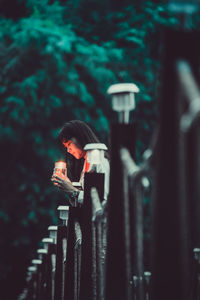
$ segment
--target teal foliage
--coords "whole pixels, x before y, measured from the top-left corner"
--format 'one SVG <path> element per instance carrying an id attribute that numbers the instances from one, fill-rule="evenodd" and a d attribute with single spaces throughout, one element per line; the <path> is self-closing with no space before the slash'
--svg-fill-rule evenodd
<path id="1" fill-rule="evenodd" d="M 112 84 L 120 82 L 134 82 L 139 86 L 140 92 L 136 97 L 137 107 L 132 117 L 139 123 L 138 136 L 137 157 L 140 162 L 142 153 L 148 145 L 156 119 L 157 110 L 156 101 L 159 84 L 159 59 L 160 53 L 158 27 L 168 25 L 173 26 L 177 24 L 177 19 L 168 13 L 163 3 L 155 4 L 151 1 L 140 1 L 134 6 L 131 1 L 126 1 L 117 8 L 111 1 L 95 1 L 81 0 L 71 1 L 28 0 L 16 2 L 25 4 L 26 10 L 24 16 L 9 18 L 1 12 L 0 25 L 1 29 L 0 36 L 0 121 L 1 167 L 0 177 L 1 187 L 0 222 L 0 250 L 5 247 L 0 256 L 0 279 L 2 283 L 14 280 L 13 274 L 22 272 L 20 281 L 3 299 L 12 299 L 23 284 L 25 269 L 39 244 L 42 237 L 47 233 L 47 225 L 57 223 L 56 206 L 65 203 L 66 198 L 53 187 L 50 182 L 54 161 L 64 157 L 64 153 L 60 149 L 56 141 L 59 129 L 66 121 L 73 119 L 80 119 L 92 126 L 103 141 L 108 144 L 109 140 L 109 126 L 110 120 L 115 120 L 116 116 L 111 111 L 110 99 L 106 94 L 108 87 Z M 11 259 L 14 250 L 18 261 Z"/>

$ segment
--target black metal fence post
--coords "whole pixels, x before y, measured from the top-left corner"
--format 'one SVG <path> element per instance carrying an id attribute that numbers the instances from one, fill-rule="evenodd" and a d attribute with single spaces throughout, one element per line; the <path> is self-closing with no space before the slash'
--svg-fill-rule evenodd
<path id="1" fill-rule="evenodd" d="M 114 299 L 127 300 L 132 298 L 132 288 L 131 284 L 132 278 L 131 242 L 130 229 L 130 206 L 129 197 L 125 191 L 127 187 L 123 177 L 125 175 L 120 153 L 120 149 L 123 147 L 129 150 L 132 157 L 135 158 L 136 132 L 135 124 L 129 124 L 129 112 L 135 108 L 135 104 L 134 93 L 140 92 L 138 88 L 135 84 L 116 84 L 109 87 L 108 94 L 112 95 L 112 109 L 118 112 L 119 124 L 112 124 L 111 129 L 111 162 L 110 166 L 111 170 L 110 175 L 110 190 L 108 208 L 108 222 L 107 243 L 106 266 L 105 299 L 108 300 Z"/>
<path id="2" fill-rule="evenodd" d="M 91 189 L 92 207 L 92 223 L 94 233 L 93 242 L 93 249 L 94 259 L 93 257 L 95 267 L 96 277 L 95 276 L 96 282 L 96 299 L 99 300 L 103 300 L 104 298 L 104 276 L 105 254 L 105 247 L 103 239 L 105 238 L 104 235 L 104 220 L 105 218 L 102 207 L 96 187 Z"/>
<path id="3" fill-rule="evenodd" d="M 29 266 L 28 269 L 29 274 L 27 280 L 27 287 L 28 291 L 26 297 L 26 298 L 31 300 L 35 299 L 36 295 L 35 287 L 36 281 L 36 272 L 37 270 L 35 266 Z"/>
<path id="4" fill-rule="evenodd" d="M 145 271 L 144 274 L 144 286 L 145 300 L 149 300 L 151 299 L 150 296 L 150 284 L 151 276 L 151 272 L 147 271 Z"/>
<path id="5" fill-rule="evenodd" d="M 45 258 L 45 272 L 44 281 L 45 279 L 44 286 L 44 299 L 47 300 L 52 300 L 52 263 L 51 256 L 55 249 L 54 247 L 53 240 L 52 238 L 43 238 L 42 241 L 44 243 L 44 247 L 47 251 L 47 254 Z"/>
<path id="6" fill-rule="evenodd" d="M 61 223 L 63 224 L 58 226 L 57 237 L 56 258 L 55 282 L 55 289 L 54 300 L 61 299 L 59 300 L 64 300 L 64 296 L 65 276 L 65 266 L 66 262 L 67 246 L 67 230 L 68 220 L 69 210 L 69 206 L 58 206 L 57 210 L 59 211 L 59 219 L 63 222 Z"/>
<path id="7" fill-rule="evenodd" d="M 57 241 L 56 258 L 56 262 L 55 281 L 55 289 L 54 300 L 61 299 L 59 300 L 63 300 L 64 292 L 63 293 L 64 287 L 63 288 L 64 283 L 63 272 L 65 261 L 64 263 L 65 257 L 64 251 L 65 252 L 66 252 L 67 242 L 67 226 L 60 225 L 58 226 L 57 235 Z"/>
<path id="8" fill-rule="evenodd" d="M 123 164 L 123 182 L 124 202 L 130 202 L 130 212 L 127 208 L 127 214 L 131 213 L 130 216 L 125 215 L 127 222 L 130 218 L 130 240 L 129 245 L 131 252 L 129 259 L 131 262 L 131 271 L 133 275 L 131 279 L 133 290 L 133 298 L 136 300 L 144 300 L 145 296 L 144 287 L 145 280 L 144 275 L 143 243 L 144 245 L 143 236 L 143 198 L 144 188 L 143 184 L 145 179 L 145 185 L 149 185 L 149 182 L 146 176 L 147 171 L 149 167 L 147 160 L 141 167 L 137 166 L 131 156 L 128 150 L 123 147 L 120 151 L 121 156 L 121 160 Z"/>
<path id="9" fill-rule="evenodd" d="M 80 223 L 76 221 L 74 224 L 75 239 L 74 252 L 74 299 L 77 300 L 79 299 L 80 287 L 80 283 L 81 265 L 81 253 L 82 237 L 82 233 L 80 225 Z"/>
<path id="10" fill-rule="evenodd" d="M 74 248 L 76 243 L 75 228 L 75 222 L 80 222 L 80 218 L 81 210 L 83 208 L 74 207 L 70 207 L 69 210 L 69 216 L 67 234 L 67 251 L 65 269 L 65 276 L 64 281 L 65 279 L 64 288 L 64 300 L 75 300 L 76 294 L 74 293 L 75 279 L 75 257 Z"/>
<path id="11" fill-rule="evenodd" d="M 41 267 L 42 261 L 39 259 L 33 259 L 32 261 L 32 265 L 36 267 L 35 285 L 35 296 L 36 300 L 38 300 L 40 295 L 41 278 L 41 270 L 42 272 Z"/>
<path id="12" fill-rule="evenodd" d="M 85 173 L 84 190 L 84 199 L 82 207 L 81 223 L 82 235 L 82 239 L 81 270 L 80 293 L 80 300 L 91 300 L 95 299 L 96 290 L 94 288 L 94 276 L 97 276 L 93 272 L 93 257 L 92 228 L 92 211 L 91 188 L 96 187 L 98 191 L 101 201 L 103 200 L 104 192 L 104 174 L 96 173 Z"/>
<path id="13" fill-rule="evenodd" d="M 133 225 L 131 229 L 133 242 L 132 240 L 133 263 L 133 269 L 134 274 L 137 278 L 136 297 L 137 300 L 144 300 L 144 265 L 143 257 L 144 253 L 143 244 L 144 237 L 143 236 L 143 189 L 141 181 L 141 177 L 137 179 L 132 181 L 130 185 L 132 189 L 134 197 L 133 198 L 133 204 L 132 219 Z"/>
<path id="14" fill-rule="evenodd" d="M 52 289 L 51 287 L 52 300 L 54 300 L 55 288 L 55 278 L 56 266 L 56 262 L 57 244 L 57 231 L 58 227 L 53 225 L 52 225 L 48 227 L 49 235 L 49 237 L 53 239 L 53 245 L 49 247 L 52 247 L 51 260 L 52 271 L 51 272 L 52 274 L 51 283 Z"/>
<path id="15" fill-rule="evenodd" d="M 130 299 L 132 294 L 130 282 L 132 278 L 130 245 L 126 243 L 130 241 L 130 229 L 129 218 L 125 219 L 124 210 L 127 209 L 126 214 L 129 215 L 129 203 L 126 203 L 126 209 L 124 205 L 122 166 L 119 149 L 122 147 L 128 148 L 133 157 L 135 157 L 136 129 L 134 124 L 113 124 L 111 128 L 111 163 L 110 186 L 110 192 L 108 206 L 108 224 L 107 243 L 106 266 L 105 298 L 107 300 L 116 299 L 123 300 Z"/>
<path id="16" fill-rule="evenodd" d="M 45 284 L 46 277 L 45 279 L 46 273 L 45 275 L 46 268 L 47 250 L 45 249 L 38 249 L 37 251 L 39 259 L 42 261 L 41 268 L 40 287 L 39 285 L 39 295 L 38 300 L 42 300 L 45 299 L 45 293 L 46 289 Z"/>
<path id="17" fill-rule="evenodd" d="M 48 245 L 47 263 L 48 272 L 47 277 L 47 299 L 52 300 L 54 295 L 54 276 L 55 268 L 56 250 L 56 244 L 52 244 L 54 243 Z"/>

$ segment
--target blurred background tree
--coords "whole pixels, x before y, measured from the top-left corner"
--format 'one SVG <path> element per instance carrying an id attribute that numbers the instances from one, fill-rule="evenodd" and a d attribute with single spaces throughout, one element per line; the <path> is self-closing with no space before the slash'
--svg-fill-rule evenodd
<path id="1" fill-rule="evenodd" d="M 52 186 L 50 180 L 55 160 L 63 158 L 64 154 L 59 147 L 56 140 L 59 129 L 65 122 L 74 119 L 79 119 L 88 123 L 100 137 L 102 141 L 109 145 L 109 122 L 117 118 L 111 111 L 109 99 L 105 93 L 111 84 L 122 82 L 134 82 L 139 86 L 140 92 L 137 96 L 137 109 L 131 116 L 138 124 L 137 160 L 140 161 L 143 152 L 149 143 L 157 115 L 157 92 L 159 85 L 159 59 L 160 55 L 159 30 L 160 26 L 167 24 L 173 25 L 177 23 L 176 19 L 168 14 L 162 1 L 155 3 L 151 1 L 127 1 L 87 0 L 26 0 L 11 1 L 5 0 L 1 2 L 0 37 L 0 94 L 1 98 L 0 115 L 0 136 L 1 154 L 0 191 L 1 195 L 0 214 L 0 300 L 15 299 L 24 286 L 26 269 L 41 240 L 46 234 L 48 225 L 57 223 L 56 207 L 65 201 L 65 197 Z"/>

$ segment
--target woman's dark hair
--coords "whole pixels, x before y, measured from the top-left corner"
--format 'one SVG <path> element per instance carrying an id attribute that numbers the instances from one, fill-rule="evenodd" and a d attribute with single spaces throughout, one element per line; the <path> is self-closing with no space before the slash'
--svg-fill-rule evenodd
<path id="1" fill-rule="evenodd" d="M 61 143 L 65 142 L 69 140 L 74 137 L 75 138 L 76 138 L 82 148 L 84 148 L 85 145 L 89 143 L 100 143 L 99 139 L 97 137 L 91 129 L 85 122 L 78 120 L 73 120 L 64 124 L 64 125 L 61 129 L 59 135 L 59 139 Z"/>
<path id="2" fill-rule="evenodd" d="M 74 137 L 74 139 L 75 137 L 82 148 L 83 149 L 86 144 L 91 143 L 100 143 L 99 139 L 97 137 L 92 130 L 85 122 L 78 120 L 73 120 L 64 124 L 64 125 L 61 129 L 58 137 L 60 142 L 62 143 L 67 141 Z M 83 167 L 84 161 L 84 159 L 80 159 L 78 160 L 75 158 L 70 154 L 66 152 L 66 161 L 69 168 L 68 169 L 68 177 L 69 177 L 71 181 L 79 181 L 81 171 Z"/>

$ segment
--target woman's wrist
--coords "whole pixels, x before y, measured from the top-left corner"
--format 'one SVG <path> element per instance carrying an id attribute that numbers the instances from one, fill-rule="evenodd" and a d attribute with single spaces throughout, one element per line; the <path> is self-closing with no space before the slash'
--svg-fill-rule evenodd
<path id="1" fill-rule="evenodd" d="M 78 198 L 79 192 L 79 190 L 77 189 L 75 189 L 71 191 L 70 196 L 70 197 L 74 198 Z"/>

